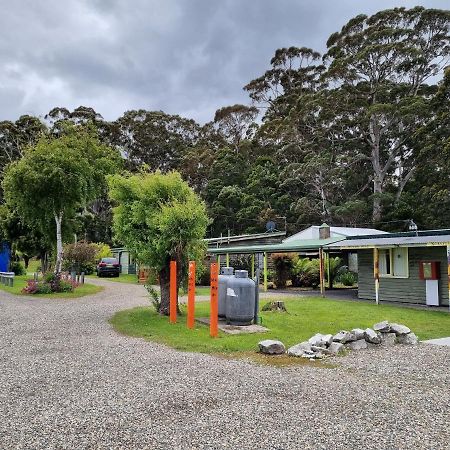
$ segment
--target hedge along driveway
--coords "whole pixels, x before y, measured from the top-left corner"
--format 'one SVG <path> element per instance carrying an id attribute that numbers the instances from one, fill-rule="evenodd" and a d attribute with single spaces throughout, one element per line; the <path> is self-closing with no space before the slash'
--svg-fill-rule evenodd
<path id="1" fill-rule="evenodd" d="M 83 297 L 87 295 L 92 295 L 102 291 L 104 287 L 91 284 L 87 283 L 80 285 L 72 292 L 55 293 L 47 294 L 24 294 L 20 291 L 27 285 L 27 280 L 34 278 L 29 275 L 23 275 L 14 277 L 14 283 L 13 287 L 6 286 L 0 283 L 0 289 L 14 295 L 21 295 L 33 298 L 76 298 Z"/>
<path id="2" fill-rule="evenodd" d="M 167 317 L 162 317 L 150 307 L 139 307 L 118 312 L 111 318 L 110 322 L 118 332 L 128 335 L 143 338 L 168 345 L 177 349 L 209 353 L 219 352 L 228 353 L 254 351 L 261 339 L 271 338 L 283 341 L 287 347 L 307 339 L 317 332 L 333 334 L 340 330 L 345 329 L 372 327 L 374 323 L 384 320 L 405 324 L 422 340 L 450 336 L 450 316 L 449 312 L 413 309 L 392 305 L 378 305 L 352 301 L 335 300 L 312 297 L 304 297 L 296 299 L 284 299 L 288 313 L 272 312 L 261 312 L 262 324 L 271 330 L 266 333 L 234 335 L 220 333 L 218 339 L 209 338 L 209 328 L 198 323 L 193 331 L 186 328 L 186 315 L 182 314 L 175 325 L 169 324 Z M 209 304 L 198 302 L 196 306 L 196 317 L 205 317 L 209 315 Z"/>

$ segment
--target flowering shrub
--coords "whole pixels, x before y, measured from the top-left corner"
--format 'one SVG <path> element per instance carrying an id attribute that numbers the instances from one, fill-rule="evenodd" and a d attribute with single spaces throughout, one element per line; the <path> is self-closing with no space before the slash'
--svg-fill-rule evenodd
<path id="1" fill-rule="evenodd" d="M 49 284 L 41 281 L 41 282 L 33 280 L 27 280 L 27 286 L 22 289 L 22 293 L 27 294 L 48 294 L 52 292 L 51 287 Z"/>
<path id="2" fill-rule="evenodd" d="M 72 292 L 78 285 L 75 281 L 70 279 L 68 275 L 62 274 L 46 273 L 42 281 L 30 280 L 27 281 L 27 286 L 22 289 L 22 293 L 27 294 L 47 294 L 51 293 Z"/>

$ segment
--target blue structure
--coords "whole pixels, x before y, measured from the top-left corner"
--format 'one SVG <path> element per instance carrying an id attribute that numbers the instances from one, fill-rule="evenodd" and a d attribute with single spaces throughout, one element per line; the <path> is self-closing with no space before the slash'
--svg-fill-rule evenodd
<path id="1" fill-rule="evenodd" d="M 3 242 L 0 247 L 0 272 L 6 272 L 9 270 L 10 254 L 10 248 L 8 243 L 4 242 Z"/>

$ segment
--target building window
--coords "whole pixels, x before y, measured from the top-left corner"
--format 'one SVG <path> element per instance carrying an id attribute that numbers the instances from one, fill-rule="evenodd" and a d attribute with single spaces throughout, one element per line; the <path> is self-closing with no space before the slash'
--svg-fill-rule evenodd
<path id="1" fill-rule="evenodd" d="M 408 265 L 408 248 L 394 248 L 390 249 L 379 249 L 379 268 L 380 276 L 388 277 L 389 276 L 401 278 L 408 278 L 409 274 Z"/>
<path id="2" fill-rule="evenodd" d="M 392 275 L 391 253 L 391 249 L 381 249 L 383 250 L 379 250 L 379 269 L 380 275 Z"/>

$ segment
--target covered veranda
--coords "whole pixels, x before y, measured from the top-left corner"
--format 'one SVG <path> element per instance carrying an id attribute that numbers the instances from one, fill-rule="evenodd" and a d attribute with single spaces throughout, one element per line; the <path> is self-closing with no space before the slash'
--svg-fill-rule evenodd
<path id="1" fill-rule="evenodd" d="M 256 273 L 257 268 L 262 269 L 263 290 L 267 292 L 268 286 L 268 256 L 273 253 L 296 253 L 298 254 L 305 253 L 309 256 L 315 256 L 319 258 L 320 276 L 320 292 L 323 297 L 325 293 L 325 273 L 330 271 L 330 252 L 339 252 L 339 250 L 328 248 L 330 244 L 345 240 L 345 237 L 330 237 L 321 239 L 310 239 L 289 241 L 276 244 L 265 244 L 260 245 L 208 248 L 207 253 L 217 258 L 220 267 L 221 258 L 225 258 L 225 263 L 228 267 L 230 263 L 230 255 L 251 255 L 251 277 L 254 278 Z M 262 268 L 258 263 L 262 258 Z"/>

